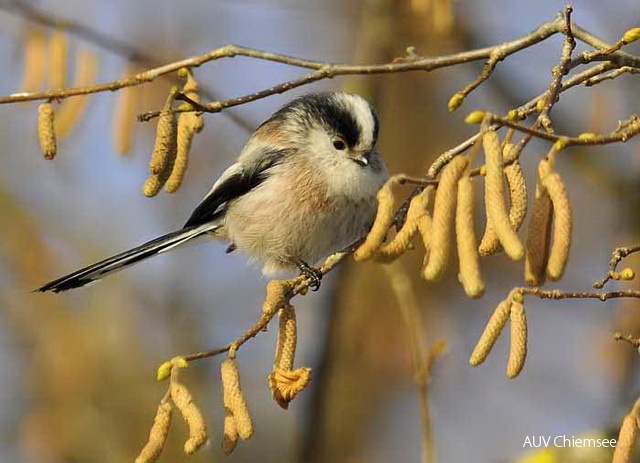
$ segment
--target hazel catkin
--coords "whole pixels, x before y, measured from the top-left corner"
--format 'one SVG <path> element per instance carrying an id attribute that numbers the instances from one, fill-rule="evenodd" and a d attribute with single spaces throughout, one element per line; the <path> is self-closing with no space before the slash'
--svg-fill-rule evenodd
<path id="1" fill-rule="evenodd" d="M 158 407 L 154 421 L 150 431 L 148 440 L 146 444 L 135 459 L 134 463 L 153 463 L 159 458 L 161 454 L 167 439 L 171 423 L 172 413 L 172 405 L 170 401 L 162 401 Z"/>
<path id="2" fill-rule="evenodd" d="M 292 370 L 294 363 L 296 346 L 297 342 L 297 328 L 295 310 L 292 305 L 287 305 L 279 311 L 279 326 L 275 357 L 274 362 L 274 369 L 279 369 Z"/>
<path id="3" fill-rule="evenodd" d="M 516 300 L 512 300 L 510 317 L 511 329 L 510 350 L 506 373 L 509 378 L 514 378 L 519 375 L 525 363 L 527 352 L 527 325 L 526 316 L 523 303 Z"/>
<path id="4" fill-rule="evenodd" d="M 468 163 L 467 156 L 457 156 L 451 160 L 442 172 L 436 193 L 433 216 L 429 253 L 425 260 L 422 275 L 426 280 L 433 281 L 440 277 L 444 270 L 450 254 L 450 244 L 455 212 L 458 181 L 462 175 Z"/>
<path id="5" fill-rule="evenodd" d="M 503 179 L 503 168 L 502 151 L 498 134 L 492 130 L 487 130 L 483 135 L 483 145 L 485 153 L 486 163 L 485 192 L 485 205 L 488 217 L 507 255 L 514 260 L 518 260 L 524 256 L 524 248 L 517 234 L 512 227 L 509 219 L 509 215 L 506 208 Z"/>
<path id="6" fill-rule="evenodd" d="M 57 144 L 54 126 L 54 110 L 51 102 L 40 103 L 38 107 L 38 115 L 37 130 L 40 146 L 45 159 L 50 160 L 56 156 L 57 150 Z"/>
<path id="7" fill-rule="evenodd" d="M 509 210 L 508 214 L 511 227 L 516 233 L 520 228 L 526 215 L 527 209 L 527 196 L 526 185 L 521 165 L 514 157 L 518 150 L 517 146 L 511 143 L 506 143 L 503 149 L 503 160 L 505 163 L 510 161 L 512 162 L 504 167 L 504 175 L 507 181 L 509 201 Z M 485 231 L 478 249 L 480 256 L 487 256 L 492 255 L 502 250 L 500 242 L 490 219 L 487 216 Z"/>
<path id="8" fill-rule="evenodd" d="M 481 273 L 474 226 L 474 196 L 472 180 L 469 176 L 463 176 L 458 183 L 457 209 L 455 221 L 456 237 L 459 261 L 459 278 L 467 295 L 473 298 L 481 297 L 484 292 L 485 286 Z"/>
<path id="9" fill-rule="evenodd" d="M 200 410 L 197 406 L 190 391 L 182 384 L 176 381 L 171 381 L 170 386 L 170 396 L 177 409 L 181 412 L 183 418 L 187 424 L 189 432 L 189 436 L 184 445 L 184 452 L 187 454 L 192 454 L 206 442 L 208 437 L 204 418 Z"/>
<path id="10" fill-rule="evenodd" d="M 572 212 L 566 189 L 558 173 L 553 172 L 543 177 L 542 182 L 549 195 L 553 208 L 553 237 L 549 253 L 546 272 L 550 280 L 555 281 L 559 280 L 562 276 L 565 270 L 568 259 L 571 244 L 572 230 Z"/>
<path id="11" fill-rule="evenodd" d="M 410 203 L 405 222 L 401 228 L 389 243 L 385 243 L 380 246 L 376 253 L 376 259 L 384 262 L 388 262 L 392 261 L 404 253 L 411 245 L 411 240 L 418 230 L 418 222 L 422 216 L 428 213 L 427 208 L 432 188 L 428 187 L 420 193 L 413 197 Z"/>
<path id="12" fill-rule="evenodd" d="M 547 263 L 549 255 L 549 248 L 551 227 L 551 223 L 553 212 L 551 199 L 547 190 L 540 180 L 549 173 L 551 168 L 547 159 L 540 160 L 538 168 L 538 179 L 532 209 L 532 213 L 527 232 L 526 252 L 524 278 L 527 283 L 534 286 L 539 286 L 543 284 L 545 280 Z"/>
<path id="13" fill-rule="evenodd" d="M 221 363 L 221 371 L 223 394 L 223 402 L 225 409 L 229 411 L 233 416 L 235 421 L 238 434 L 243 440 L 249 439 L 253 433 L 253 425 L 245 398 L 241 388 L 240 382 L 239 371 L 235 359 L 227 358 Z"/>
<path id="14" fill-rule="evenodd" d="M 388 231 L 394 220 L 394 211 L 395 197 L 393 191 L 394 186 L 398 183 L 398 176 L 393 176 L 386 182 L 378 192 L 376 196 L 378 204 L 376 215 L 373 226 L 366 237 L 364 243 L 358 247 L 353 254 L 354 260 L 361 261 L 371 259 L 375 254 L 384 241 Z"/>
<path id="15" fill-rule="evenodd" d="M 269 376 L 268 383 L 274 399 L 283 409 L 287 409 L 290 402 L 302 391 L 310 384 L 312 376 L 312 372 L 311 368 L 306 367 L 302 367 L 294 370 L 287 370 L 279 368 L 275 368 Z"/>
<path id="16" fill-rule="evenodd" d="M 204 126 L 203 116 L 196 112 L 190 111 L 180 113 L 177 123 L 176 156 L 171 173 L 165 185 L 165 190 L 169 193 L 174 193 L 181 185 L 188 165 L 189 155 L 193 139 L 196 133 L 201 132 Z M 184 73 L 187 79 L 182 89 L 182 93 L 193 101 L 199 103 L 200 99 L 198 94 L 199 86 L 193 75 L 189 70 L 185 69 Z"/>
<path id="17" fill-rule="evenodd" d="M 236 423 L 234 418 L 232 414 L 228 411 L 226 411 L 224 420 L 223 429 L 223 436 L 221 446 L 222 450 L 225 455 L 231 454 L 236 447 L 238 442 L 238 433 Z"/>
<path id="18" fill-rule="evenodd" d="M 165 107 L 160 114 L 157 127 L 156 139 L 149 166 L 149 170 L 152 175 L 159 175 L 163 173 L 170 172 L 173 167 L 175 159 L 177 146 L 176 142 L 177 130 L 177 122 L 175 114 L 170 109 Z"/>
<path id="19" fill-rule="evenodd" d="M 497 306 L 487 324 L 470 358 L 469 363 L 474 366 L 476 366 L 484 362 L 491 351 L 493 347 L 509 318 L 511 310 L 512 302 L 511 298 L 507 298 Z"/>
<path id="20" fill-rule="evenodd" d="M 631 412 L 625 416 L 621 425 L 613 458 L 612 463 L 631 463 L 634 451 L 638 430 L 638 418 Z"/>

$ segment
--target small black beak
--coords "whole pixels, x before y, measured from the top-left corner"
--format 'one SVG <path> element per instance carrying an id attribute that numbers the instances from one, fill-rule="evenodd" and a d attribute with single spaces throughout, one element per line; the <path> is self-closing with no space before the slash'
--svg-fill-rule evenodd
<path id="1" fill-rule="evenodd" d="M 363 167 L 369 166 L 371 153 L 372 152 L 368 151 L 362 154 L 357 154 L 349 157 L 359 165 Z"/>

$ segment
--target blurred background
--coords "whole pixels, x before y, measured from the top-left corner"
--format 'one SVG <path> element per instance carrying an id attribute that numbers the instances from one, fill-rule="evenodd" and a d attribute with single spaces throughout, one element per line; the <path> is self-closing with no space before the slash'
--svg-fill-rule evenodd
<path id="1" fill-rule="evenodd" d="M 438 154 L 468 137 L 475 129 L 462 123 L 465 113 L 480 106 L 501 113 L 544 91 L 560 54 L 561 36 L 500 62 L 497 72 L 455 113 L 447 113 L 448 98 L 478 75 L 482 62 L 434 72 L 332 79 L 233 109 L 234 120 L 225 114 L 205 115 L 205 130 L 196 137 L 185 182 L 178 193 L 149 199 L 141 194 L 155 130 L 154 123 L 135 123 L 135 140 L 130 155 L 118 156 L 112 135 L 117 93 L 91 95 L 79 122 L 60 143 L 56 160 L 44 161 L 36 137 L 36 103 L 0 106 L 0 305 L 0 461 L 34 463 L 131 461 L 143 445 L 166 384 L 155 382 L 155 367 L 167 358 L 225 344 L 239 335 L 259 317 L 266 280 L 238 254 L 224 255 L 225 245 L 213 242 L 184 248 L 146 262 L 90 288 L 57 295 L 29 292 L 48 280 L 179 227 L 216 178 L 236 157 L 254 126 L 295 95 L 313 90 L 346 88 L 369 97 L 381 117 L 380 149 L 392 171 L 421 175 Z M 437 462 L 506 462 L 521 457 L 526 436 L 579 434 L 614 429 L 639 394 L 636 351 L 611 339 L 613 330 L 640 334 L 636 301 L 527 301 L 531 350 L 524 372 L 514 381 L 504 377 L 509 337 L 500 340 L 484 366 L 471 368 L 467 360 L 492 310 L 514 285 L 521 285 L 521 266 L 499 256 L 483 261 L 488 289 L 483 300 L 467 301 L 452 268 L 443 283 L 429 286 L 418 278 L 422 257 L 418 250 L 402 258 L 402 265 L 414 280 L 426 334 L 425 345 L 444 338 L 450 350 L 435 366 L 429 388 Z M 240 349 L 239 364 L 256 431 L 253 439 L 241 443 L 228 462 L 414 462 L 420 460 L 420 411 L 406 329 L 380 264 L 347 264 L 329 276 L 321 291 L 295 299 L 300 330 L 296 365 L 314 368 L 314 382 L 284 411 L 272 402 L 265 378 L 271 369 L 276 333 L 274 326 Z M 563 2 L 408 0 L 293 1 L 45 0 L 24 2 L 55 19 L 75 22 L 139 49 L 162 64 L 231 43 L 331 62 L 373 63 L 389 61 L 413 45 L 420 55 L 439 55 L 493 44 L 523 35 L 562 10 Z M 574 245 L 566 276 L 557 288 L 586 291 L 605 273 L 612 248 L 638 243 L 638 141 L 588 150 L 572 149 L 558 158 L 558 169 L 566 180 L 575 215 Z M 571 90 L 552 111 L 556 128 L 563 133 L 608 132 L 638 107 L 637 77 L 629 76 L 592 88 Z M 238 58 L 205 65 L 195 72 L 200 83 L 220 98 L 234 97 L 303 75 L 301 69 Z M 194 363 L 182 376 L 207 417 L 211 444 L 188 459 L 195 462 L 224 460 L 219 449 L 223 417 L 219 380 L 219 357 Z M 25 37 L 36 27 L 9 1 L 0 4 L 0 95 L 19 92 L 24 68 Z M 640 5 L 634 0 L 574 1 L 574 21 L 612 43 L 640 20 Z M 127 57 L 70 34 L 69 74 L 73 80 L 74 54 L 83 48 L 97 53 L 98 82 L 120 79 L 128 65 Z M 139 112 L 161 108 L 170 83 L 160 80 L 137 90 Z M 186 430 L 177 418 L 161 461 L 180 460 Z M 531 143 L 523 159 L 532 195 L 535 166 L 549 145 Z"/>

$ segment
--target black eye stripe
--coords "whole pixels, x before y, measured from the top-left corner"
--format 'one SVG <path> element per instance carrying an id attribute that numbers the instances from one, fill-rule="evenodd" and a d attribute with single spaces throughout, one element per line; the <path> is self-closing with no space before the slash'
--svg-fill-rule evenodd
<path id="1" fill-rule="evenodd" d="M 295 112 L 303 115 L 309 125 L 320 122 L 327 131 L 341 137 L 348 147 L 352 148 L 358 144 L 362 134 L 362 129 L 353 115 L 348 109 L 345 104 L 332 93 L 317 93 L 315 94 L 308 94 L 293 100 L 276 112 L 267 122 L 277 120 L 281 121 L 289 118 L 292 112 Z"/>
<path id="2" fill-rule="evenodd" d="M 332 104 L 327 104 L 325 99 L 320 105 L 316 105 L 314 109 L 319 117 L 324 123 L 326 127 L 337 132 L 338 135 L 342 137 L 348 146 L 352 149 L 358 142 L 361 135 L 361 128 L 351 113 L 342 104 L 338 104 L 335 100 L 331 99 Z"/>
<path id="3" fill-rule="evenodd" d="M 373 118 L 374 124 L 373 132 L 372 145 L 375 145 L 377 141 L 379 130 L 379 120 L 377 115 L 372 106 L 371 109 L 371 113 Z"/>

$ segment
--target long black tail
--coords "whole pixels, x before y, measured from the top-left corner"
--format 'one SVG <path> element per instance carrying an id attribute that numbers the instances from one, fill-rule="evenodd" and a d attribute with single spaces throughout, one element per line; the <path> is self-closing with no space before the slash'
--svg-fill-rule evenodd
<path id="1" fill-rule="evenodd" d="M 35 290 L 41 292 L 51 291 L 55 293 L 81 287 L 143 260 L 169 250 L 203 234 L 211 232 L 220 226 L 215 223 L 208 223 L 184 228 L 167 234 L 129 250 L 108 258 L 50 282 Z"/>

